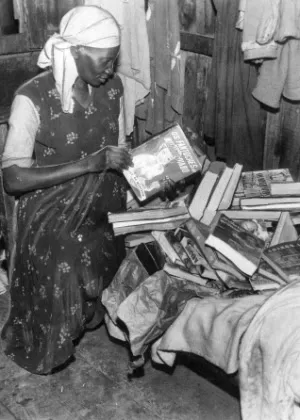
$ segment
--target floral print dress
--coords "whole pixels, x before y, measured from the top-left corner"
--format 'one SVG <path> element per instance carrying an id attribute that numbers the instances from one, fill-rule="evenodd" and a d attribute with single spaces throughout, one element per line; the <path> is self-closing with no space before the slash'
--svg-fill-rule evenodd
<path id="1" fill-rule="evenodd" d="M 124 210 L 126 201 L 126 182 L 120 173 L 108 171 L 101 174 L 88 174 L 56 186 L 24 194 L 19 200 L 17 215 L 17 236 L 11 283 L 11 312 L 2 333 L 6 346 L 5 353 L 19 365 L 31 372 L 42 374 L 50 372 L 70 359 L 74 352 L 74 340 L 80 336 L 87 322 L 92 319 L 103 289 L 110 283 L 124 256 L 124 244 L 122 238 L 115 238 L 111 227 L 107 221 L 107 211 Z M 63 113 L 51 71 L 38 75 L 22 87 L 17 93 L 30 97 L 40 115 L 40 127 L 35 140 L 34 159 L 37 166 L 61 164 L 80 159 L 106 146 L 118 144 L 118 123 L 122 85 L 119 78 L 115 77 L 97 89 L 93 89 L 93 101 L 86 110 L 76 103 L 73 114 Z"/>

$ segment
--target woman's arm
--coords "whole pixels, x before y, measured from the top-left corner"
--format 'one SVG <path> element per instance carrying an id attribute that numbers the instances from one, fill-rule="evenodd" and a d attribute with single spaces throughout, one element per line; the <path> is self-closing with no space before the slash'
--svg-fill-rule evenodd
<path id="1" fill-rule="evenodd" d="M 8 194 L 15 195 L 19 195 L 26 192 L 49 187 L 59 184 L 88 173 L 97 172 L 101 172 L 108 169 L 115 169 L 120 171 L 128 167 L 131 163 L 131 158 L 127 151 L 122 148 L 118 148 L 113 146 L 109 146 L 83 159 L 76 161 L 63 164 L 45 167 L 31 167 L 35 136 L 39 126 L 39 116 L 30 100 L 22 95 L 17 95 L 13 103 L 10 119 L 10 125 L 2 161 L 4 187 Z"/>
<path id="2" fill-rule="evenodd" d="M 85 158 L 77 161 L 59 165 L 44 167 L 34 167 L 26 168 L 15 165 L 3 169 L 3 179 L 4 187 L 7 193 L 13 195 L 19 195 L 26 192 L 49 187 L 63 183 L 76 177 L 90 173 L 102 172 L 108 169 L 112 169 L 120 171 L 129 167 L 132 163 L 131 157 L 127 150 L 122 147 L 108 146 L 98 152 L 88 156 Z"/>

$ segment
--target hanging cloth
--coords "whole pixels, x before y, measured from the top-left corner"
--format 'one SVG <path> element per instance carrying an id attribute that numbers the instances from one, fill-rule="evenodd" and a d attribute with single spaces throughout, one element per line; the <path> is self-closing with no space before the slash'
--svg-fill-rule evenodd
<path id="1" fill-rule="evenodd" d="M 239 12 L 239 0 L 214 0 L 214 4 L 217 11 L 215 41 L 212 62 L 212 68 L 208 88 L 208 97 L 205 115 L 204 133 L 206 137 L 215 143 L 217 157 L 224 160 L 230 167 L 237 162 L 244 165 L 244 170 L 261 169 L 263 162 L 264 140 L 264 121 L 266 117 L 266 113 L 252 96 L 252 91 L 257 81 L 257 71 L 255 66 L 244 63 L 243 55 L 241 49 L 241 33 L 235 28 Z"/>

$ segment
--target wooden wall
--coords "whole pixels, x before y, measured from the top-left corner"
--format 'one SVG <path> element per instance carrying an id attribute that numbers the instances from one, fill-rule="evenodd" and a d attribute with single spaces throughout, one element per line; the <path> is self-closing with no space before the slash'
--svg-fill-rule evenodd
<path id="1" fill-rule="evenodd" d="M 0 89 L 1 93 L 0 98 L 0 123 L 6 121 L 14 91 L 25 81 L 37 74 L 39 70 L 36 64 L 38 54 L 48 36 L 57 30 L 59 22 L 64 13 L 74 6 L 81 4 L 81 0 L 4 0 L 0 2 Z M 19 24 L 9 31 L 3 21 L 4 18 L 9 20 L 9 28 L 13 27 L 13 20 Z M 13 6 L 14 15 L 11 14 L 11 6 Z"/>
<path id="2" fill-rule="evenodd" d="M 83 0 L 1 0 L 0 5 L 0 110 L 0 123 L 6 120 L 8 115 L 13 93 L 18 86 L 38 72 L 36 61 L 40 49 L 49 35 L 57 30 L 60 19 L 66 11 L 76 5 L 81 4 Z M 215 12 L 213 7 L 212 0 L 178 0 L 180 12 L 181 30 L 182 61 L 185 65 L 185 87 L 184 102 L 183 125 L 187 127 L 194 133 L 201 145 L 203 141 L 203 129 L 205 106 L 207 95 L 207 81 L 211 66 L 211 57 L 213 44 L 215 20 Z M 268 112 L 265 147 L 265 167 L 277 167 L 279 159 L 275 149 L 280 138 L 281 122 L 280 112 Z M 6 29 L 3 21 L 8 2 L 14 6 L 14 15 L 12 20 L 11 10 L 6 18 L 11 22 Z M 16 33 L 16 21 L 18 33 Z"/>
<path id="3" fill-rule="evenodd" d="M 205 108 L 207 96 L 207 81 L 211 66 L 211 59 L 213 46 L 215 19 L 215 12 L 211 0 L 179 0 L 179 5 L 181 29 L 181 48 L 182 62 L 185 63 L 185 80 L 183 122 L 183 126 L 191 130 L 195 133 L 196 139 L 200 146 L 205 147 L 203 140 L 203 129 Z"/>

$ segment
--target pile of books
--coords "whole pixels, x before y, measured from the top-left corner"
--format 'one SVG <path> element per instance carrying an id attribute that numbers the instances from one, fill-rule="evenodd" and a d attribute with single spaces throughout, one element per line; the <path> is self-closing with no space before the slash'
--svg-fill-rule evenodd
<path id="1" fill-rule="evenodd" d="M 247 172 L 243 172 L 243 166 L 237 163 L 232 169 L 220 161 L 211 162 L 201 155 L 195 156 L 189 149 L 184 158 L 195 161 L 190 165 L 199 176 L 186 183 L 186 189 L 172 202 L 165 202 L 151 194 L 146 204 L 141 201 L 134 188 L 128 195 L 128 212 L 108 214 L 116 235 L 125 235 L 127 247 L 136 247 L 141 243 L 156 242 L 165 258 L 163 269 L 171 275 L 204 285 L 224 289 L 235 289 L 253 291 L 275 290 L 300 277 L 300 243 L 297 229 L 300 224 L 300 183 L 294 182 L 288 168 Z M 176 182 L 191 175 L 191 171 L 187 171 L 175 178 Z M 173 160 L 165 149 L 163 153 L 165 161 Z M 179 150 L 176 160 L 184 167 Z"/>

